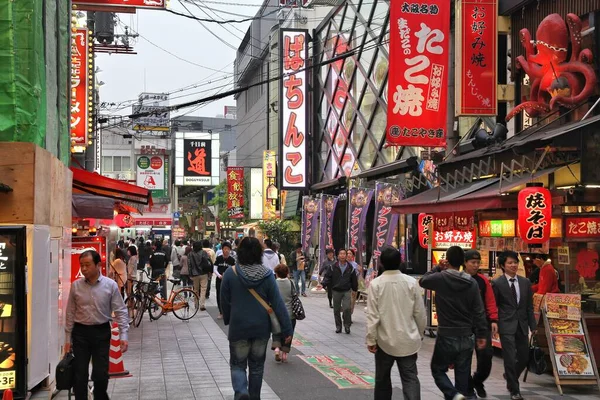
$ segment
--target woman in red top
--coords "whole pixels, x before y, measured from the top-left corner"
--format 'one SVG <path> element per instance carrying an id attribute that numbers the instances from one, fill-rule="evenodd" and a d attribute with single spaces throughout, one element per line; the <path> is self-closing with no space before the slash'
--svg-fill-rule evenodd
<path id="1" fill-rule="evenodd" d="M 532 292 L 543 295 L 547 293 L 560 293 L 560 288 L 559 290 L 557 272 L 551 263 L 551 260 L 544 255 L 539 254 L 534 256 L 534 264 L 540 268 L 539 279 L 539 283 L 532 285 Z"/>

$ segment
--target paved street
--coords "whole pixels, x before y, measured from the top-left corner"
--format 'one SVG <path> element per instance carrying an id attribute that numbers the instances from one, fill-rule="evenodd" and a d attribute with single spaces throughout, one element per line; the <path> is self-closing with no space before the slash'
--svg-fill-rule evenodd
<path id="1" fill-rule="evenodd" d="M 109 390 L 113 399 L 170 400 L 203 399 L 233 399 L 228 363 L 229 353 L 226 330 L 221 320 L 217 320 L 216 299 L 214 290 L 208 304 L 208 312 L 201 312 L 190 322 L 181 322 L 171 315 L 163 316 L 159 321 L 150 322 L 146 316 L 140 328 L 131 328 L 130 347 L 124 358 L 125 366 L 131 373 L 132 377 L 111 380 Z M 373 399 L 372 389 L 339 389 L 335 384 L 306 362 L 299 356 L 334 356 L 344 359 L 347 364 L 353 364 L 366 374 L 365 378 L 372 377 L 375 370 L 374 359 L 364 346 L 365 324 L 364 305 L 356 306 L 351 335 L 335 334 L 332 314 L 323 294 L 314 294 L 303 300 L 307 315 L 307 320 L 297 322 L 297 331 L 302 343 L 295 346 L 287 364 L 276 364 L 270 351 L 266 363 L 262 398 L 266 400 L 277 399 Z M 522 394 L 527 400 L 556 399 L 598 399 L 598 389 L 593 387 L 565 387 L 565 396 L 559 396 L 551 375 L 530 375 L 528 383 L 522 384 Z M 423 399 L 443 399 L 434 383 L 428 367 L 435 339 L 426 337 L 418 361 Z M 509 399 L 502 376 L 502 359 L 495 356 L 492 374 L 486 385 L 490 399 Z M 396 373 L 393 380 L 395 388 L 401 388 L 400 380 Z M 396 389 L 393 399 L 402 399 L 401 389 Z M 61 393 L 56 399 L 67 399 L 66 393 Z"/>

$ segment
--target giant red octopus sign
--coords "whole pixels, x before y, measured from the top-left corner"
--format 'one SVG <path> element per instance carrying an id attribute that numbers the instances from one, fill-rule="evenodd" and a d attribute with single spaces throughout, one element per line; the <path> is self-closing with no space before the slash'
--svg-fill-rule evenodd
<path id="1" fill-rule="evenodd" d="M 559 106 L 573 108 L 584 101 L 593 94 L 597 79 L 592 64 L 594 59 L 590 49 L 581 49 L 582 43 L 582 22 L 576 14 L 567 14 L 566 21 L 558 14 L 552 14 L 543 19 L 536 32 L 536 40 L 532 40 L 531 35 L 528 29 L 521 29 L 520 34 L 520 40 L 525 49 L 525 56 L 517 56 L 516 61 L 516 67 L 523 70 L 531 79 L 529 101 L 524 101 L 512 110 L 506 117 L 507 122 L 517 114 L 524 111 L 531 117 L 536 117 L 550 111 L 558 109 Z M 571 47 L 571 54 L 567 61 L 570 41 Z"/>

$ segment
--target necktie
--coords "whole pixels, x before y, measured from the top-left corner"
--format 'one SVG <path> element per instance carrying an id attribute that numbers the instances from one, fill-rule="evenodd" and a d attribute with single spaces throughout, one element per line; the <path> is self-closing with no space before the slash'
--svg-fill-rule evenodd
<path id="1" fill-rule="evenodd" d="M 518 299 L 515 284 L 516 278 L 512 278 L 510 279 L 511 285 L 511 290 L 515 301 L 518 305 Z"/>

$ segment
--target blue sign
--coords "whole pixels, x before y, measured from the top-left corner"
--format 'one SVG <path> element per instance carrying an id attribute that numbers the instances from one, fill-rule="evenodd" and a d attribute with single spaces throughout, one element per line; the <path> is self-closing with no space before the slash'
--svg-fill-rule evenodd
<path id="1" fill-rule="evenodd" d="M 174 211 L 173 217 L 174 215 L 174 219 L 179 219 L 181 216 L 180 212 L 176 211 L 175 213 Z"/>

